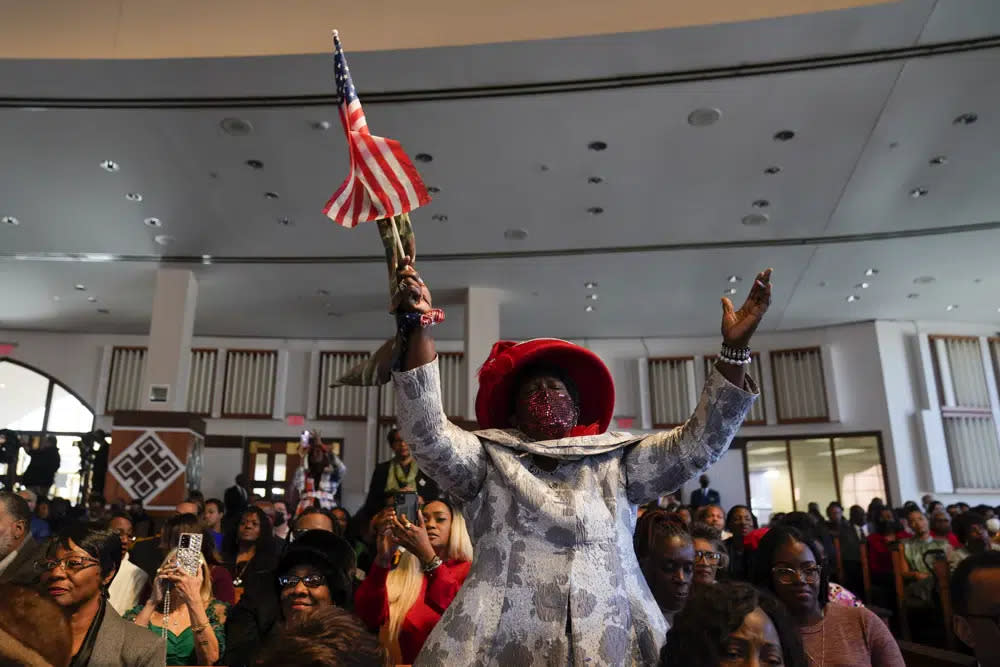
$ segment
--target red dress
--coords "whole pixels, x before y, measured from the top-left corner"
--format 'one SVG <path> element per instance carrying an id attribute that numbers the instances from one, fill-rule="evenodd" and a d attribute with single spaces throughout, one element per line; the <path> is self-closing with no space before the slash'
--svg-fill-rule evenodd
<path id="1" fill-rule="evenodd" d="M 403 663 L 412 664 L 430 633 L 460 589 L 471 567 L 471 562 L 450 559 L 431 572 L 424 575 L 421 592 L 401 624 L 398 639 Z M 355 612 L 372 631 L 376 631 L 389 620 L 389 608 L 386 583 L 389 570 L 373 564 L 369 573 L 355 594 Z"/>

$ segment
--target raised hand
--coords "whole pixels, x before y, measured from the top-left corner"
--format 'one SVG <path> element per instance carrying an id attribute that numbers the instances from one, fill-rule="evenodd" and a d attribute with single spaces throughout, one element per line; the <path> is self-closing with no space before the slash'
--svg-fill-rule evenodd
<path id="1" fill-rule="evenodd" d="M 732 302 L 726 297 L 722 298 L 723 314 L 721 328 L 724 341 L 729 346 L 738 348 L 747 347 L 751 338 L 771 303 L 771 281 L 772 269 L 769 268 L 757 275 L 746 300 L 739 310 L 735 310 Z"/>
<path id="2" fill-rule="evenodd" d="M 408 551 L 412 553 L 425 565 L 432 561 L 436 554 L 427 534 L 423 519 L 422 513 L 418 512 L 418 523 L 414 524 L 404 517 L 402 523 L 394 513 L 392 517 L 392 528 L 396 541 Z"/>
<path id="3" fill-rule="evenodd" d="M 431 295 L 429 290 L 415 269 L 409 256 L 401 258 L 396 275 L 399 287 L 393 297 L 391 303 L 392 307 L 391 312 L 409 312 L 426 313 L 433 309 Z"/>

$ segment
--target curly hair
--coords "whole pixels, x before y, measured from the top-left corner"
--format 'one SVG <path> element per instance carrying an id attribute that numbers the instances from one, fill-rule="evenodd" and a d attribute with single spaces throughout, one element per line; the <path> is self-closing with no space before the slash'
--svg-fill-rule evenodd
<path id="1" fill-rule="evenodd" d="M 829 593 L 829 579 L 830 567 L 823 557 L 824 551 L 815 536 L 806 534 L 791 526 L 782 524 L 770 529 L 761 540 L 755 553 L 750 574 L 751 582 L 760 588 L 776 594 L 772 573 L 775 555 L 779 548 L 787 544 L 796 542 L 801 543 L 808 547 L 815 557 L 817 564 L 821 566 L 818 602 L 821 608 L 827 604 Z"/>
<path id="2" fill-rule="evenodd" d="M 278 666 L 285 667 L 389 667 L 387 651 L 379 645 L 378 638 L 368 632 L 361 620 L 349 612 L 334 606 L 321 608 L 287 624 L 283 629 L 275 633 L 256 664 L 262 667 Z"/>
<path id="3" fill-rule="evenodd" d="M 723 659 L 726 642 L 730 634 L 738 630 L 743 624 L 745 617 L 759 607 L 769 617 L 776 629 L 780 641 L 785 667 L 806 667 L 807 663 L 798 629 L 779 601 L 771 595 L 743 582 L 731 581 L 696 588 L 684 608 L 675 617 L 660 656 L 660 667 L 716 667 Z"/>
<path id="4" fill-rule="evenodd" d="M 646 512 L 638 521 L 634 532 L 633 543 L 636 556 L 640 560 L 646 558 L 658 539 L 674 537 L 680 537 L 684 543 L 690 544 L 692 540 L 690 533 L 685 525 L 674 518 L 671 513 L 664 510 L 657 509 Z"/>

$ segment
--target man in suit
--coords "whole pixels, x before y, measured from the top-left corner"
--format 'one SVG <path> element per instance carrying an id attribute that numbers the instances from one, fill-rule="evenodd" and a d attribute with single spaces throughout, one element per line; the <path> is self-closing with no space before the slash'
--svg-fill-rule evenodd
<path id="1" fill-rule="evenodd" d="M 398 429 L 393 428 L 386 436 L 394 455 L 392 459 L 379 463 L 374 470 L 370 481 L 368 493 L 364 507 L 364 515 L 370 518 L 380 511 L 385 505 L 385 500 L 387 496 L 406 491 L 416 492 L 425 503 L 437 499 L 440 494 L 439 486 L 421 470 L 411 456 L 409 447 Z"/>
<path id="2" fill-rule="evenodd" d="M 707 474 L 702 474 L 699 479 L 700 488 L 692 492 L 690 506 L 695 509 L 704 505 L 721 505 L 720 496 L 717 491 L 709 488 L 710 479 Z"/>
<path id="3" fill-rule="evenodd" d="M 31 513 L 27 502 L 21 497 L 9 491 L 1 491 L 0 496 L 0 583 L 11 583 L 30 585 L 37 581 L 37 574 L 33 566 L 34 561 L 42 557 L 42 546 L 31 537 L 30 530 Z"/>
<path id="4" fill-rule="evenodd" d="M 236 476 L 234 486 L 228 488 L 224 493 L 224 501 L 225 509 L 224 516 L 227 523 L 231 522 L 235 523 L 239 521 L 239 518 L 249 505 L 249 494 L 247 490 L 247 481 L 245 475 L 241 473 Z"/>

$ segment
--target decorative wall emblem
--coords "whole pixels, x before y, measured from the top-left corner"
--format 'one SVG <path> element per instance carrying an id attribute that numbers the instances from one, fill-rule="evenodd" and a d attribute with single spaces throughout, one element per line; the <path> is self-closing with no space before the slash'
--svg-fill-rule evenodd
<path id="1" fill-rule="evenodd" d="M 165 489 L 184 471 L 184 466 L 170 449 L 153 431 L 149 430 L 142 434 L 110 463 L 109 468 L 113 476 L 129 493 L 132 498 L 151 498 Z"/>

